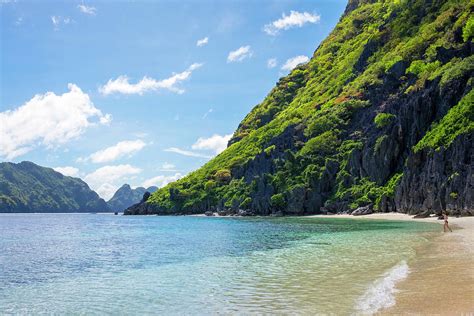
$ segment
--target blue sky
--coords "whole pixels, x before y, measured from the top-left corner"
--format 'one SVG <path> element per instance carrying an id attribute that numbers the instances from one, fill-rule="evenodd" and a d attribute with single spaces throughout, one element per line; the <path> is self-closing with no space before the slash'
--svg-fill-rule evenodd
<path id="1" fill-rule="evenodd" d="M 299 62 L 304 62 L 335 26 L 345 7 L 346 0 L 283 1 L 43 1 L 0 0 L 1 22 L 0 135 L 0 158 L 4 161 L 32 161 L 40 165 L 56 168 L 64 174 L 80 177 L 107 200 L 121 184 L 161 186 L 199 167 L 223 149 L 227 140 L 247 113 L 262 100 L 280 78 Z"/>

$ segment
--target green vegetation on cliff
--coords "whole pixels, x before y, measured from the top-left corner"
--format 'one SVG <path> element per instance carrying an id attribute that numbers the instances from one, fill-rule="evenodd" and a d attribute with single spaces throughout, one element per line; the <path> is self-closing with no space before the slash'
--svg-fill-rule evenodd
<path id="1" fill-rule="evenodd" d="M 105 201 L 98 196 L 96 192 L 92 191 L 85 182 L 78 178 L 69 177 L 57 172 L 52 169 L 39 166 L 31 162 L 25 161 L 17 164 L 8 162 L 0 163 L 0 213 L 19 212 L 33 212 L 37 213 L 54 212 L 103 212 L 110 211 Z"/>
<path id="2" fill-rule="evenodd" d="M 472 13 L 474 5 L 470 0 L 429 1 L 411 0 L 388 1 L 352 0 L 332 33 L 323 41 L 308 63 L 297 67 L 287 76 L 281 79 L 261 104 L 257 106 L 243 119 L 225 151 L 188 176 L 157 191 L 150 197 L 145 208 L 129 211 L 129 213 L 200 213 L 207 210 L 226 210 L 233 213 L 240 209 L 247 209 L 257 214 L 267 215 L 279 211 L 288 214 L 318 213 L 322 210 L 341 211 L 369 204 L 380 210 L 394 209 L 396 188 L 402 178 L 407 157 L 413 154 L 413 146 L 418 150 L 426 147 L 447 146 L 460 134 L 472 132 L 472 75 L 473 71 L 472 42 Z"/>

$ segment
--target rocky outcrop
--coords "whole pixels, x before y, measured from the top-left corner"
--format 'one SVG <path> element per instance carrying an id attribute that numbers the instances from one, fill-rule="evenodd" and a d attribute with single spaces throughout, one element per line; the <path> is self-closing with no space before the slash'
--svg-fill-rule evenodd
<path id="1" fill-rule="evenodd" d="M 427 149 L 411 154 L 404 169 L 404 175 L 396 193 L 395 200 L 397 210 L 410 214 L 417 214 L 424 211 L 440 214 L 445 210 L 451 215 L 474 215 L 474 176 L 473 172 L 474 160 L 474 134 L 462 134 L 447 148 L 442 147 L 438 150 Z"/>
<path id="2" fill-rule="evenodd" d="M 155 192 L 158 188 L 154 186 L 147 188 L 139 187 L 132 189 L 129 184 L 125 184 L 117 190 L 113 196 L 107 203 L 110 209 L 114 211 L 120 212 L 133 205 L 139 202 L 145 192 L 149 192 L 151 193 Z"/>

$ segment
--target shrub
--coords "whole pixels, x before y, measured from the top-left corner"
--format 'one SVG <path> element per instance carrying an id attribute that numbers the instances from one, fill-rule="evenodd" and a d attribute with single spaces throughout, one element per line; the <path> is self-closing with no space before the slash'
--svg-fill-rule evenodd
<path id="1" fill-rule="evenodd" d="M 249 197 L 247 197 L 241 202 L 240 207 L 240 208 L 244 209 L 248 209 L 251 205 L 252 199 Z"/>
<path id="2" fill-rule="evenodd" d="M 230 170 L 226 169 L 221 169 L 216 172 L 214 178 L 215 176 L 216 181 L 221 184 L 227 184 L 230 182 L 231 178 L 231 174 Z"/>
<path id="3" fill-rule="evenodd" d="M 407 68 L 406 73 L 410 73 L 419 76 L 430 73 L 436 70 L 441 65 L 439 61 L 435 61 L 430 63 L 426 63 L 422 60 L 416 60 L 411 63 L 411 65 Z"/>
<path id="4" fill-rule="evenodd" d="M 377 128 L 381 128 L 386 126 L 392 122 L 395 118 L 396 116 L 392 114 L 388 113 L 378 113 L 374 119 L 374 122 Z"/>
<path id="5" fill-rule="evenodd" d="M 387 138 L 388 140 L 388 136 L 387 135 L 383 135 L 378 138 L 377 139 L 375 143 L 374 150 L 374 152 L 376 152 L 380 151 L 382 144 Z"/>
<path id="6" fill-rule="evenodd" d="M 305 155 L 317 153 L 322 154 L 327 154 L 333 152 L 338 147 L 339 143 L 338 138 L 335 132 L 330 130 L 323 133 L 318 136 L 311 138 L 300 151 L 300 155 Z"/>
<path id="7" fill-rule="evenodd" d="M 463 40 L 466 42 L 473 37 L 474 33 L 474 18 L 472 15 L 467 22 L 463 29 Z"/>
<path id="8" fill-rule="evenodd" d="M 271 197 L 271 205 L 276 208 L 283 208 L 286 204 L 285 198 L 283 194 L 281 193 L 279 193 L 272 196 Z"/>

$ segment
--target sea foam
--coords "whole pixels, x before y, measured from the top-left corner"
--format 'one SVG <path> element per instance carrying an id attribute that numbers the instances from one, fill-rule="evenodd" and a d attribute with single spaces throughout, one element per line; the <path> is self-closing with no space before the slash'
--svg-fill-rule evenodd
<path id="1" fill-rule="evenodd" d="M 397 291 L 395 288 L 396 284 L 407 277 L 410 271 L 406 262 L 402 261 L 388 271 L 380 278 L 374 281 L 363 295 L 357 300 L 356 307 L 357 314 L 372 315 L 381 309 L 390 307 L 396 304 L 394 295 Z"/>

